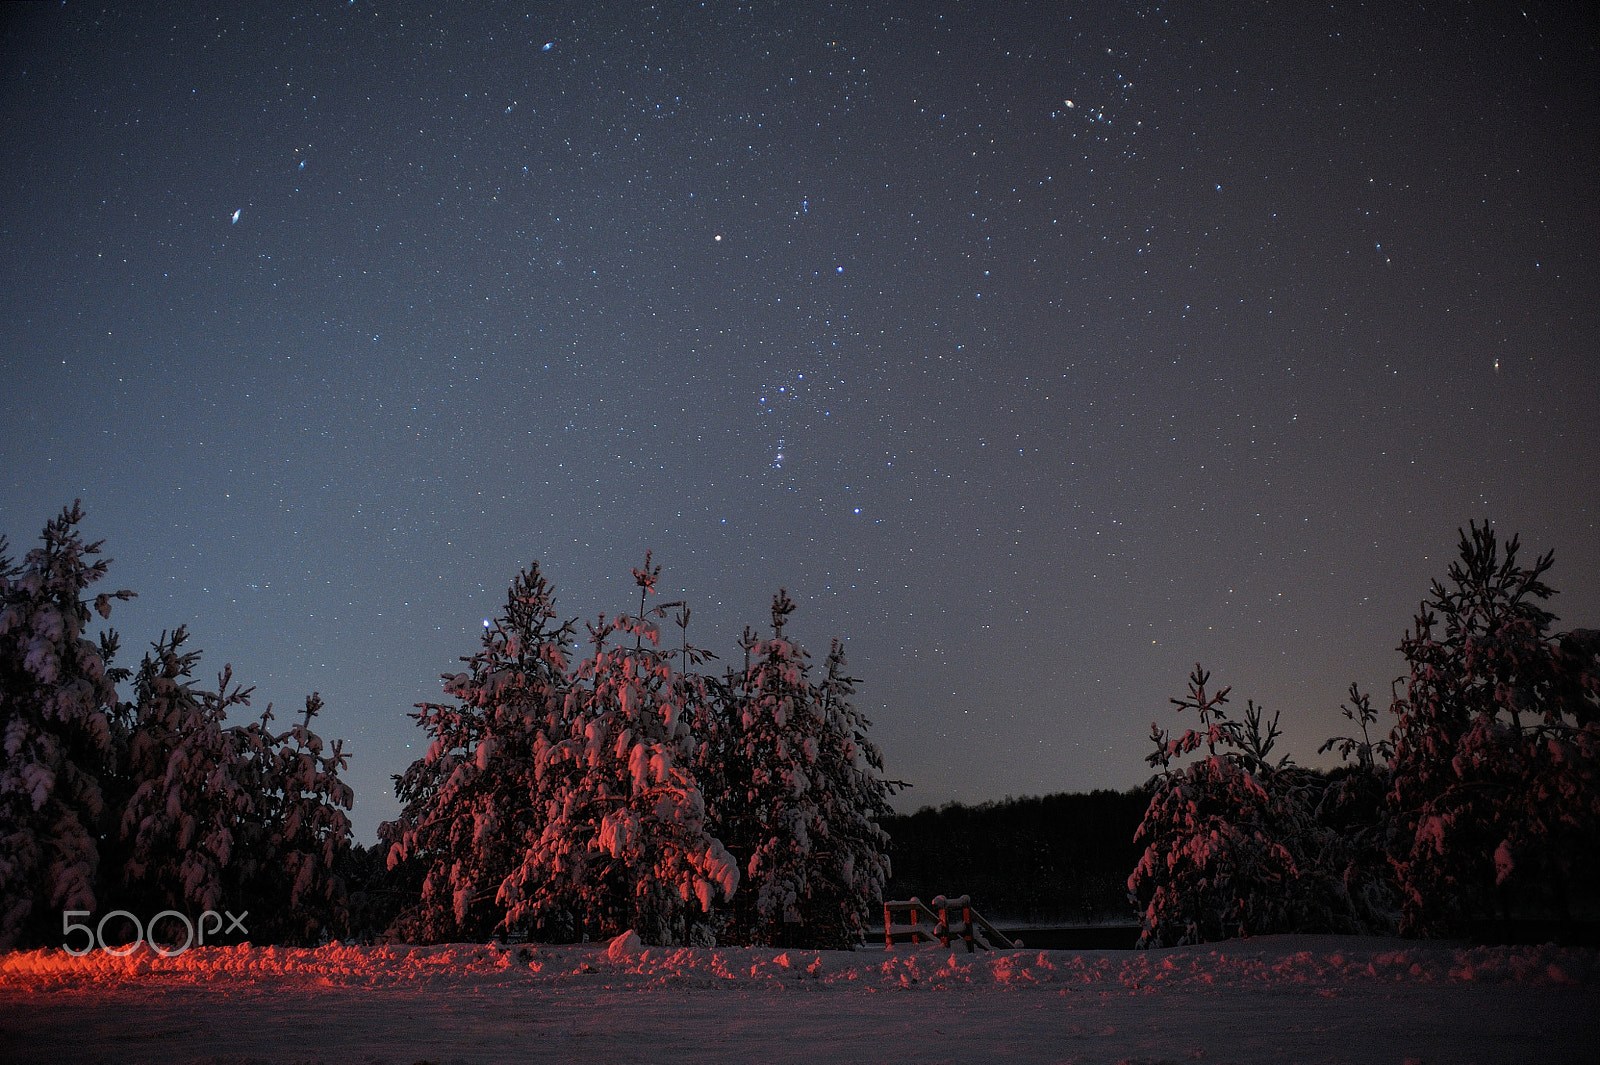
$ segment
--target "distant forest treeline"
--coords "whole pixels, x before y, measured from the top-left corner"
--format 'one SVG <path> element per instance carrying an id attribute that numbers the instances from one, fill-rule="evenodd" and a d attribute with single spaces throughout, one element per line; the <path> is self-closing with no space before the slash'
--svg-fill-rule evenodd
<path id="1" fill-rule="evenodd" d="M 1151 798 L 1145 789 L 1122 792 L 1105 790 L 1013 799 L 970 806 L 952 803 L 881 820 L 891 839 L 892 875 L 885 890 L 886 898 L 930 900 L 937 895 L 969 894 L 973 906 L 992 920 L 1064 924 L 1137 921 L 1138 915 L 1128 898 L 1127 879 L 1143 851 L 1133 838 Z"/>

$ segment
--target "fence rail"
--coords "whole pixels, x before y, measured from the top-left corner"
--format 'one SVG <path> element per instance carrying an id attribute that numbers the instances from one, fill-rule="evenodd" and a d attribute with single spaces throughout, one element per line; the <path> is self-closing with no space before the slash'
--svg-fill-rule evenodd
<path id="1" fill-rule="evenodd" d="M 926 935 L 930 942 L 936 938 L 944 948 L 948 948 L 953 937 L 959 937 L 965 942 L 968 952 L 973 953 L 980 947 L 986 950 L 994 949 L 996 945 L 1009 949 L 1021 948 L 1021 940 L 1011 940 L 972 908 L 969 895 L 950 898 L 940 895 L 932 899 L 932 909 L 916 897 L 907 900 L 885 901 L 884 909 L 885 949 L 893 950 L 897 941 L 920 945 Z M 954 924 L 950 917 L 952 909 L 959 912 Z M 907 920 L 897 922 L 896 918 L 902 914 Z"/>

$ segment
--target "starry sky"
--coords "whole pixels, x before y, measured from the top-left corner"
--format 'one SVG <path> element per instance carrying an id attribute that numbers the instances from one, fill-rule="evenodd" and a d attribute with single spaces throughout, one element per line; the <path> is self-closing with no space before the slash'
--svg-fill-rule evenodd
<path id="1" fill-rule="evenodd" d="M 631 568 L 653 549 L 666 595 L 692 603 L 694 640 L 733 662 L 741 628 L 762 625 L 780 585 L 801 605 L 790 629 L 820 658 L 842 636 L 891 775 L 913 782 L 898 807 L 1140 783 L 1151 720 L 1167 725 L 1193 662 L 1284 717 L 1289 751 L 1312 764 L 1352 679 L 1386 698 L 1401 634 L 1467 520 L 1487 518 L 1556 558 L 1558 628 L 1600 624 L 1600 85 L 1595 18 L 1553 4 L 669 3 L 356 3 L 37 5 L 0 16 L 0 528 L 23 550 L 61 506 L 79 497 L 133 601 L 115 610 L 128 666 L 165 627 L 190 625 L 208 677 L 226 663 L 286 720 L 313 689 L 329 703 L 319 731 L 348 739 L 358 840 L 397 811 L 388 783 L 424 746 L 407 713 L 471 652 L 518 568 L 538 559 L 572 618 L 633 608 Z"/>

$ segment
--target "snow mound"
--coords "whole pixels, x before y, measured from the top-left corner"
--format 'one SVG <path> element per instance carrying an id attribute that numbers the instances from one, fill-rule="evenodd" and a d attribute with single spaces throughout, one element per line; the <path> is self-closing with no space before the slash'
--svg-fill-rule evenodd
<path id="1" fill-rule="evenodd" d="M 635 931 L 630 930 L 610 940 L 606 953 L 608 960 L 614 963 L 623 962 L 642 951 L 642 941 Z"/>

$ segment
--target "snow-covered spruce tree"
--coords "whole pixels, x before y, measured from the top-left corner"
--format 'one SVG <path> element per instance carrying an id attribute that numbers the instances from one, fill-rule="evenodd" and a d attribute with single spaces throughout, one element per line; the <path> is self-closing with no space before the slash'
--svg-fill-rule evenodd
<path id="1" fill-rule="evenodd" d="M 683 943 L 710 912 L 716 899 L 732 896 L 740 878 L 734 862 L 706 826 L 704 801 L 693 772 L 694 743 L 684 685 L 675 683 L 670 652 L 660 649 L 657 618 L 676 604 L 645 610 L 659 573 L 647 554 L 644 568 L 633 571 L 640 594 L 640 612 L 589 625 L 591 652 L 578 663 L 565 694 L 559 730 L 547 736 L 537 758 L 538 794 L 545 805 L 543 830 L 528 842 L 521 864 L 506 880 L 500 896 L 507 909 L 506 924 L 548 937 L 585 936 L 596 939 L 634 929 L 647 943 Z"/>
<path id="2" fill-rule="evenodd" d="M 1351 683 L 1348 700 L 1339 707 L 1344 717 L 1359 729 L 1359 734 L 1329 738 L 1319 748 L 1319 753 L 1337 750 L 1345 764 L 1318 778 L 1321 792 L 1306 796 L 1315 832 L 1302 845 L 1301 867 L 1320 871 L 1326 880 L 1325 893 L 1333 897 L 1347 920 L 1329 929 L 1392 935 L 1398 928 L 1400 901 L 1388 855 L 1391 823 L 1386 798 L 1392 783 L 1393 740 L 1373 735 L 1378 715 L 1356 683 Z"/>
<path id="3" fill-rule="evenodd" d="M 167 907 L 185 911 L 253 906 L 251 932 L 257 939 L 295 937 L 338 925 L 338 882 L 325 873 L 341 847 L 348 846 L 350 790 L 336 779 L 345 759 L 337 743 L 328 757 L 307 725 L 321 702 L 312 696 L 306 722 L 278 738 L 258 723 L 238 729 L 223 725 L 227 708 L 248 703 L 249 689 L 230 688 L 231 672 L 224 669 L 217 692 L 200 691 L 189 679 L 199 655 L 182 650 L 186 630 L 163 634 L 141 666 L 132 703 L 118 703 L 114 686 L 130 673 L 111 666 L 117 643 L 115 632 L 102 633 L 98 647 L 82 635 L 92 615 L 84 590 L 105 575 L 110 560 L 89 561 L 101 544 L 84 544 L 76 528 L 85 515 L 76 503 L 47 526 L 40 546 L 17 567 L 8 559 L 0 539 L 0 733 L 5 737 L 0 774 L 0 947 L 59 940 L 61 911 L 128 909 L 145 917 Z M 111 601 L 131 599 L 133 592 L 97 594 L 91 608 L 109 618 Z"/>
<path id="4" fill-rule="evenodd" d="M 132 718 L 119 771 L 128 791 L 115 836 L 107 839 L 103 875 L 116 907 L 149 916 L 171 907 L 196 916 L 204 910 L 243 909 L 241 901 L 228 895 L 228 875 L 238 847 L 236 832 L 255 810 L 256 798 L 243 789 L 238 735 L 225 724 L 227 708 L 248 704 L 250 691 L 231 685 L 231 672 L 224 670 L 215 692 L 197 688 L 191 678 L 200 653 L 182 650 L 189 633 L 182 627 L 162 635 L 145 656 L 136 676 Z"/>
<path id="5" fill-rule="evenodd" d="M 344 885 L 332 868 L 350 846 L 351 789 L 337 777 L 349 759 L 336 740 L 328 751 L 309 725 L 324 704 L 316 693 L 308 697 L 302 719 L 281 735 L 271 731 L 272 709 L 244 725 L 227 725 L 228 709 L 249 706 L 252 690 L 233 684 L 231 667 L 223 667 L 215 690 L 202 689 L 191 678 L 201 655 L 183 650 L 189 634 L 183 626 L 156 642 L 142 662 L 119 736 L 119 771 L 113 781 L 120 795 L 113 826 L 102 844 L 102 881 L 112 906 L 147 916 L 169 907 L 197 918 L 206 909 L 250 915 L 245 929 L 254 942 L 306 944 L 343 932 L 347 924 Z"/>
<path id="6" fill-rule="evenodd" d="M 772 637 L 764 640 L 747 628 L 740 643 L 744 653 L 744 671 L 726 678 L 717 756 L 723 767 L 722 789 L 713 802 L 714 829 L 738 862 L 744 885 L 731 906 L 723 936 L 740 943 L 800 946 L 801 902 L 809 893 L 808 862 L 811 827 L 818 819 L 805 757 L 819 752 L 820 715 L 813 713 L 807 653 L 782 633 L 795 606 L 782 589 L 772 602 Z"/>
<path id="7" fill-rule="evenodd" d="M 41 545 L 28 553 L 20 566 L 13 563 L 0 536 L 0 949 L 58 940 L 62 909 L 94 910 L 99 838 L 107 812 L 102 780 L 113 765 L 113 719 L 117 706 L 115 682 L 123 676 L 110 666 L 116 647 L 115 634 L 103 634 L 98 645 L 84 636 L 92 614 L 85 590 L 105 576 L 110 560 L 96 559 L 100 543 L 85 544 L 77 529 L 84 512 L 76 502 L 45 527 Z M 130 591 L 97 594 L 92 609 L 109 618 L 111 601 L 132 598 Z"/>
<path id="8" fill-rule="evenodd" d="M 884 886 L 892 873 L 888 855 L 890 840 L 879 820 L 893 814 L 888 799 L 899 784 L 883 778 L 884 763 L 881 751 L 867 734 L 871 723 L 854 705 L 856 678 L 849 676 L 842 642 L 834 638 L 825 665 L 825 675 L 814 693 L 822 714 L 823 728 L 814 777 L 821 790 L 821 830 L 813 840 L 817 862 L 810 905 L 804 908 L 810 946 L 850 950 L 862 943 L 870 926 L 881 917 Z"/>
<path id="9" fill-rule="evenodd" d="M 1278 735 L 1277 718 L 1265 723 L 1260 708 L 1249 702 L 1243 720 L 1231 720 L 1224 709 L 1230 689 L 1208 692 L 1209 674 L 1198 665 L 1190 676 L 1188 696 L 1171 701 L 1182 711 L 1197 711 L 1201 726 L 1174 738 L 1153 723 L 1152 736 L 1156 749 L 1146 760 L 1160 770 L 1150 784 L 1153 798 L 1135 837 L 1146 849 L 1128 883 L 1130 899 L 1141 909 L 1141 946 L 1188 944 L 1272 932 L 1346 932 L 1366 929 L 1344 881 L 1352 860 L 1337 835 L 1316 817 L 1328 779 L 1270 755 Z M 1205 747 L 1204 756 L 1179 767 L 1176 761 Z"/>
<path id="10" fill-rule="evenodd" d="M 1600 837 L 1600 633 L 1577 631 L 1553 637 L 1548 633 L 1555 617 L 1540 605 L 1555 593 L 1542 579 L 1554 563 L 1548 553 L 1526 568 L 1518 562 L 1519 540 L 1514 536 L 1502 548 L 1487 521 L 1460 533 L 1459 560 L 1449 568 L 1447 582 L 1436 582 L 1400 647 L 1411 668 L 1404 696 L 1395 700 L 1394 769 L 1390 803 L 1396 825 L 1392 858 L 1403 901 L 1402 932 L 1426 935 L 1459 930 L 1466 921 L 1493 915 L 1567 916 L 1575 890 L 1585 892 L 1584 905 L 1597 905 L 1595 844 Z"/>
<path id="11" fill-rule="evenodd" d="M 726 934 L 745 943 L 846 949 L 859 943 L 888 875 L 887 836 L 873 819 L 888 813 L 888 785 L 881 777 L 882 757 L 866 735 L 867 722 L 852 704 L 854 680 L 846 674 L 842 646 L 835 642 L 829 657 L 827 679 L 811 685 L 807 651 L 783 632 L 794 604 L 782 589 L 772 600 L 772 637 L 759 640 L 746 630 L 744 672 L 730 676 L 721 689 L 727 707 L 718 715 L 714 744 L 721 771 L 714 807 L 715 829 L 741 864 L 746 886 L 735 900 Z"/>
<path id="12" fill-rule="evenodd" d="M 405 805 L 401 819 L 380 826 L 392 872 L 413 871 L 419 895 L 416 905 L 401 915 L 393 931 L 404 939 L 426 942 L 485 938 L 505 923 L 505 904 L 498 898 L 506 878 L 521 866 L 526 848 L 543 834 L 549 800 L 540 767 L 553 742 L 566 736 L 567 670 L 574 632 L 573 621 L 558 622 L 553 591 L 535 563 L 513 579 L 502 614 L 484 631 L 480 651 L 463 660 L 468 670 L 442 679 L 454 704 L 420 704 L 414 717 L 431 739 L 427 753 L 396 778 L 396 794 Z"/>
<path id="13" fill-rule="evenodd" d="M 724 677 L 695 674 L 693 698 L 687 699 L 695 742 L 694 769 L 705 803 L 710 832 L 721 842 L 741 875 L 740 890 L 711 916 L 709 929 L 721 943 L 748 943 L 750 885 L 746 873 L 759 827 L 752 818 L 741 818 L 738 813 L 746 808 L 750 772 L 739 737 L 738 721 L 744 704 L 743 680 L 750 675 L 750 652 L 759 639 L 747 626 L 739 642 L 746 658 L 743 672 L 728 667 Z"/>
<path id="14" fill-rule="evenodd" d="M 242 786 L 252 803 L 250 815 L 237 831 L 229 897 L 251 912 L 250 935 L 256 941 L 311 945 L 323 937 L 342 934 L 348 923 L 346 887 L 336 868 L 350 845 L 351 826 L 346 812 L 353 804 L 353 790 L 338 777 L 349 761 L 338 739 L 327 745 L 310 727 L 323 705 L 320 695 L 312 693 L 294 727 L 277 735 L 270 730 L 271 705 L 256 722 L 231 730 L 240 752 Z"/>

